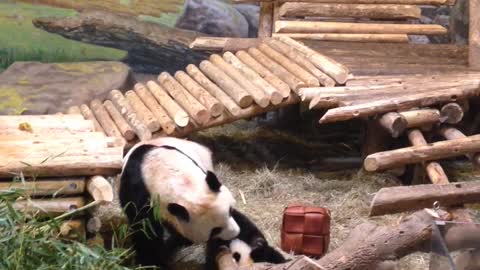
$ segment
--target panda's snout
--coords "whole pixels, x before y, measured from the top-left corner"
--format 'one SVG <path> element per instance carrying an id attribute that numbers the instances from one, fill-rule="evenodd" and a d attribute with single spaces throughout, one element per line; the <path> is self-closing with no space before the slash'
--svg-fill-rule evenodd
<path id="1" fill-rule="evenodd" d="M 237 263 L 240 261 L 241 257 L 240 253 L 236 252 L 235 251 L 232 255 L 234 259 Z"/>
<path id="2" fill-rule="evenodd" d="M 231 240 L 235 238 L 239 235 L 240 231 L 240 229 L 238 225 L 235 220 L 231 217 L 230 218 L 227 225 L 217 237 L 221 239 L 227 241 Z"/>

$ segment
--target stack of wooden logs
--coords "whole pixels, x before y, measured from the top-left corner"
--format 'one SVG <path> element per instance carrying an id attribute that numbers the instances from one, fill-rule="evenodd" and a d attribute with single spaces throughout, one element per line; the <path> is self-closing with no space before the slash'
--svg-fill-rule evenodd
<path id="1" fill-rule="evenodd" d="M 101 101 L 96 99 L 87 104 L 69 108 L 68 114 L 80 114 L 84 117 L 93 121 L 95 125 L 95 130 L 130 144 L 139 140 L 147 140 L 157 135 L 182 136 L 194 131 L 231 122 L 243 118 L 249 118 L 291 104 L 299 102 L 298 90 L 303 87 L 333 86 L 345 83 L 349 77 L 349 70 L 339 63 L 318 53 L 298 42 L 285 36 L 280 38 L 267 40 L 254 47 L 234 53 L 226 52 L 222 55 L 214 54 L 208 59 L 200 63 L 199 67 L 191 64 L 183 71 L 177 71 L 174 75 L 164 72 L 159 75 L 157 80 L 136 84 L 133 90 L 123 93 L 117 90 L 112 90 L 107 100 Z"/>
<path id="2" fill-rule="evenodd" d="M 20 190 L 21 199 L 15 202 L 14 207 L 31 214 L 39 215 L 56 216 L 84 207 L 87 201 L 86 192 L 90 194 L 95 201 L 111 201 L 113 197 L 113 192 L 109 183 L 101 175 L 114 175 L 121 170 L 123 155 L 123 146 L 117 146 L 117 138 L 105 137 L 102 133 L 94 132 L 93 122 L 77 115 L 24 115 L 20 116 L 0 116 L 0 192 L 8 190 Z M 68 237 L 85 237 L 85 219 L 75 218 L 61 225 L 61 235 Z"/>
<path id="3" fill-rule="evenodd" d="M 421 18 L 421 5 L 452 5 L 456 2 L 452 0 L 346 0 L 339 1 L 327 0 L 237 0 L 237 2 L 253 1 L 261 3 L 259 34 L 261 38 L 276 36 L 288 36 L 293 38 L 336 41 L 369 42 L 408 42 L 408 35 L 443 35 L 447 33 L 447 29 L 440 25 L 425 25 L 410 21 Z"/>
<path id="4" fill-rule="evenodd" d="M 302 99 L 310 102 L 310 109 L 329 109 L 320 120 L 320 124 L 359 118 L 367 120 L 366 131 L 366 139 L 364 143 L 365 169 L 372 172 L 398 168 L 410 164 L 422 163 L 432 182 L 436 184 L 444 184 L 449 182 L 447 177 L 442 168 L 435 160 L 464 155 L 470 159 L 476 167 L 480 165 L 480 155 L 475 154 L 480 151 L 480 146 L 478 142 L 478 135 L 468 137 L 455 125 L 461 122 L 464 116 L 469 110 L 469 100 L 473 97 L 480 95 L 480 72 L 471 72 L 431 74 L 384 76 L 360 76 L 346 83 L 345 87 L 327 88 L 304 88 L 299 91 Z M 389 137 L 397 138 L 403 135 L 411 142 L 411 147 L 384 152 L 385 140 Z M 447 140 L 428 144 L 424 136 L 424 132 L 434 133 Z"/>

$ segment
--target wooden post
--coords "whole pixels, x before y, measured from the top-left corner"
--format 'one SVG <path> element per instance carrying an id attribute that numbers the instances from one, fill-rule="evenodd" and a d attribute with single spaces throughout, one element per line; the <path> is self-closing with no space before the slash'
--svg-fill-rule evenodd
<path id="1" fill-rule="evenodd" d="M 448 184 L 449 182 L 448 178 L 440 164 L 437 162 L 431 161 L 424 164 L 425 169 L 429 177 L 431 182 L 435 184 Z M 408 137 L 410 142 L 413 146 L 417 146 L 426 145 L 427 143 L 421 131 L 417 129 L 413 129 L 408 132 Z"/>
<path id="2" fill-rule="evenodd" d="M 95 131 L 101 132 L 105 134 L 105 132 L 100 124 L 95 117 L 93 113 L 90 109 L 86 104 L 82 104 L 80 107 L 81 114 L 82 114 L 85 119 L 90 120 L 93 122 Z"/>
<path id="3" fill-rule="evenodd" d="M 111 119 L 109 114 L 99 99 L 95 99 L 90 102 L 90 106 L 93 112 L 93 113 L 100 124 L 107 135 L 113 137 L 120 138 L 123 140 L 125 140 L 122 135 L 122 134 L 112 119 Z M 123 144 L 126 142 L 124 141 L 121 143 Z"/>
<path id="4" fill-rule="evenodd" d="M 261 2 L 260 5 L 260 13 L 258 31 L 258 38 L 264 38 L 271 37 L 273 30 L 272 26 L 273 24 L 273 2 Z"/>
<path id="5" fill-rule="evenodd" d="M 133 129 L 123 117 L 121 114 L 110 100 L 105 100 L 103 104 L 113 121 L 120 131 L 122 135 L 125 139 L 129 141 L 133 140 L 136 136 L 136 135 Z"/>
<path id="6" fill-rule="evenodd" d="M 469 64 L 470 68 L 475 69 L 480 69 L 480 1 L 476 0 L 469 0 L 469 59 Z"/>
<path id="7" fill-rule="evenodd" d="M 129 103 L 130 105 L 139 117 L 139 118 L 150 131 L 153 132 L 158 131 L 160 128 L 160 124 L 153 114 L 142 101 L 138 95 L 132 90 L 128 90 L 130 91 L 125 92 L 125 97 Z"/>
<path id="8" fill-rule="evenodd" d="M 147 87 L 158 102 L 165 110 L 170 117 L 174 120 L 175 124 L 179 126 L 179 127 L 183 127 L 187 126 L 190 121 L 188 114 L 176 103 L 160 85 L 153 81 L 147 81 Z M 171 127 L 168 127 L 166 131 L 167 135 Z"/>
<path id="9" fill-rule="evenodd" d="M 365 124 L 365 129 L 363 137 L 362 150 L 362 159 L 372 154 L 386 150 L 386 146 L 390 136 L 380 125 L 378 121 L 371 120 L 367 120 Z"/>
<path id="10" fill-rule="evenodd" d="M 407 126 L 407 120 L 400 114 L 396 112 L 391 112 L 385 114 L 378 119 L 380 125 L 385 129 L 391 134 L 393 138 L 396 138 L 400 136 L 405 130 Z"/>

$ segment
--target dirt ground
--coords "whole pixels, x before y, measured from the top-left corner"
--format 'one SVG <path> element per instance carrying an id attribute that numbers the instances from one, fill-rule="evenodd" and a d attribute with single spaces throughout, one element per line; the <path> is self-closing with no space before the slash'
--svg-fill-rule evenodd
<path id="1" fill-rule="evenodd" d="M 330 251 L 337 248 L 355 226 L 368 221 L 383 224 L 397 221 L 402 215 L 398 214 L 372 218 L 368 218 L 369 206 L 372 196 L 382 187 L 400 185 L 398 178 L 389 174 L 368 174 L 360 170 L 361 164 L 359 156 L 358 143 L 361 131 L 354 125 L 330 126 L 331 132 L 308 133 L 300 128 L 294 132 L 265 126 L 257 125 L 255 121 L 244 121 L 218 128 L 210 129 L 189 138 L 206 145 L 212 149 L 216 162 L 216 171 L 222 181 L 233 193 L 237 201 L 237 208 L 247 214 L 265 234 L 270 243 L 276 247 L 280 247 L 280 230 L 283 209 L 290 203 L 299 203 L 330 208 L 332 215 Z M 478 172 L 474 172 L 469 164 L 461 162 L 448 166 L 447 171 L 452 181 L 464 181 L 478 177 Z M 413 254 L 398 261 L 398 269 L 413 270 L 428 269 L 429 254 Z M 197 269 L 198 265 L 192 268 L 192 261 L 198 262 L 202 249 L 190 248 L 178 255 L 186 264 L 181 264 L 182 268 Z"/>

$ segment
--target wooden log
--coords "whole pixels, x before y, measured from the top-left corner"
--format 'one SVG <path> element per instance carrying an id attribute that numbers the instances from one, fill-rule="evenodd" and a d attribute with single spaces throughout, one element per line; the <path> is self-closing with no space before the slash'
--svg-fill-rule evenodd
<path id="1" fill-rule="evenodd" d="M 30 155 L 20 160 L 16 159 L 12 159 L 0 153 L 1 162 L 0 171 L 0 178 L 9 178 L 22 172 L 27 176 L 35 175 L 41 177 L 52 176 L 59 177 L 63 176 L 90 175 L 112 175 L 119 172 L 122 166 L 123 147 L 117 147 L 115 148 L 108 148 L 104 150 L 106 154 L 98 154 L 93 155 L 83 150 L 79 153 L 73 153 L 67 156 L 59 156 L 53 157 L 48 153 L 44 154 L 40 153 L 36 155 Z"/>
<path id="2" fill-rule="evenodd" d="M 212 63 L 222 70 L 229 76 L 239 84 L 244 89 L 249 93 L 257 104 L 262 107 L 265 107 L 269 105 L 269 100 L 264 91 L 256 86 L 256 85 L 250 82 L 239 70 L 235 69 L 232 65 L 227 63 L 220 55 L 212 54 L 209 59 Z"/>
<path id="3" fill-rule="evenodd" d="M 87 190 L 94 200 L 95 201 L 101 201 L 112 202 L 114 197 L 113 190 L 113 189 L 110 183 L 102 176 L 97 175 L 88 179 L 86 185 Z"/>
<path id="4" fill-rule="evenodd" d="M 339 83 L 342 84 L 346 82 L 348 77 L 349 71 L 346 67 L 330 58 L 320 54 L 312 49 L 299 42 L 292 39 L 288 37 L 283 36 L 281 37 L 277 37 L 277 39 L 290 46 L 296 49 L 306 56 L 315 66 Z"/>
<path id="5" fill-rule="evenodd" d="M 109 114 L 99 99 L 95 99 L 90 102 L 90 106 L 93 113 L 107 135 L 108 136 L 124 139 L 121 132 L 115 124 L 113 120 L 111 119 Z M 121 145 L 123 145 L 126 143 L 123 141 L 121 141 Z"/>
<path id="6" fill-rule="evenodd" d="M 258 34 L 258 38 L 264 38 L 271 37 L 273 30 L 273 3 L 265 2 L 261 2 L 260 5 L 260 14 L 259 19 Z"/>
<path id="7" fill-rule="evenodd" d="M 41 129 L 64 129 L 69 131 L 92 132 L 94 128 L 92 122 L 84 119 L 81 115 L 72 115 L 66 114 L 68 115 L 0 115 L 0 130 L 5 129 L 14 129 L 21 130 L 27 132 L 34 132 Z"/>
<path id="8" fill-rule="evenodd" d="M 421 15 L 421 10 L 418 6 L 412 5 L 380 4 L 373 5 L 369 4 L 358 4 L 322 3 L 309 3 L 287 2 L 280 7 L 279 16 L 284 17 L 338 17 L 359 18 L 382 19 L 418 19 Z"/>
<path id="9" fill-rule="evenodd" d="M 275 31 L 279 33 L 329 33 L 374 34 L 399 34 L 422 35 L 443 35 L 447 34 L 447 29 L 440 25 L 410 24 L 385 24 L 363 23 L 326 22 L 310 21 L 275 21 Z"/>
<path id="10" fill-rule="evenodd" d="M 208 110 L 197 100 L 178 82 L 167 72 L 163 72 L 159 75 L 158 80 L 165 89 L 182 107 L 197 123 L 202 124 L 206 123 L 210 118 L 210 114 Z"/>
<path id="11" fill-rule="evenodd" d="M 68 108 L 67 113 L 68 114 L 80 114 L 81 116 L 81 111 L 79 107 L 80 106 L 72 106 Z"/>
<path id="12" fill-rule="evenodd" d="M 429 177 L 430 181 L 434 184 L 448 184 L 449 182 L 448 178 L 440 164 L 437 162 L 432 161 L 424 163 L 424 167 Z M 417 129 L 413 129 L 408 131 L 408 136 L 410 143 L 414 146 L 418 146 L 427 145 L 427 142 L 424 137 L 421 131 Z"/>
<path id="13" fill-rule="evenodd" d="M 82 240 L 86 238 L 85 223 L 86 222 L 82 219 L 79 219 L 75 220 L 70 220 L 65 222 L 61 224 L 60 229 L 60 235 L 67 238 L 72 239 L 77 239 Z"/>
<path id="14" fill-rule="evenodd" d="M 36 214 L 52 216 L 57 216 L 62 214 L 68 212 L 75 210 L 85 205 L 85 199 L 82 197 L 71 197 L 67 198 L 41 199 L 20 201 L 16 201 L 13 205 L 14 208 L 20 211 L 24 212 L 28 214 Z"/>
<path id="15" fill-rule="evenodd" d="M 148 128 L 140 119 L 140 118 L 123 95 L 119 90 L 112 90 L 109 94 L 110 99 L 117 109 L 127 121 L 134 130 L 140 140 L 147 140 L 152 138 L 152 133 Z"/>
<path id="16" fill-rule="evenodd" d="M 243 75 L 260 89 L 264 91 L 267 95 L 270 101 L 274 105 L 278 105 L 284 99 L 281 93 L 267 82 L 254 71 L 245 64 L 232 53 L 227 51 L 223 56 L 224 59 L 234 67 L 240 71 Z"/>
<path id="17" fill-rule="evenodd" d="M 186 73 L 183 71 L 178 71 L 175 73 L 175 77 L 178 81 L 183 86 L 208 110 L 213 117 L 218 117 L 222 113 L 224 108 L 222 104 L 217 100 L 205 89 L 194 80 Z"/>
<path id="18" fill-rule="evenodd" d="M 190 121 L 190 117 L 188 115 L 167 93 L 160 85 L 153 81 L 148 81 L 147 86 L 150 91 L 159 103 L 165 110 L 170 117 L 170 118 L 174 120 L 175 124 L 180 127 L 186 127 Z M 166 131 L 167 133 L 170 131 L 171 127 L 167 127 Z"/>
<path id="19" fill-rule="evenodd" d="M 139 118 L 150 131 L 150 132 L 154 132 L 159 130 L 160 128 L 160 124 L 153 114 L 141 100 L 135 92 L 131 90 L 130 90 L 126 92 L 125 93 L 125 97 L 130 105 L 131 107 L 135 112 Z"/>
<path id="20" fill-rule="evenodd" d="M 334 3 L 358 4 L 397 4 L 420 5 L 436 5 L 434 6 L 443 5 L 449 5 L 454 4 L 454 1 L 444 0 L 338 0 Z M 286 2 L 300 2 L 321 3 L 332 3 L 332 0 L 280 0 L 279 3 Z M 271 2 L 275 0 L 267 0 L 263 1 L 255 0 L 234 0 L 234 2 L 239 3 L 262 2 Z"/>
<path id="21" fill-rule="evenodd" d="M 85 119 L 90 120 L 93 122 L 94 128 L 95 131 L 104 133 L 105 135 L 106 133 L 103 129 L 98 121 L 95 117 L 93 113 L 90 109 L 86 104 L 82 104 L 81 106 L 80 104 L 80 109 L 81 113 Z"/>
<path id="22" fill-rule="evenodd" d="M 261 64 L 247 53 L 248 52 L 242 51 L 238 51 L 235 55 L 244 63 L 257 73 L 261 77 L 280 92 L 284 99 L 290 95 L 290 89 L 289 85 L 280 79 L 268 69 Z"/>
<path id="23" fill-rule="evenodd" d="M 258 47 L 263 53 L 278 63 L 291 73 L 304 82 L 309 86 L 320 86 L 319 80 L 307 71 L 297 64 L 290 59 L 286 57 L 266 44 L 260 44 Z"/>
<path id="24" fill-rule="evenodd" d="M 464 113 L 463 109 L 462 108 L 459 104 L 455 103 L 450 103 L 443 105 L 440 111 L 440 118 L 441 122 L 450 124 L 454 124 L 458 123 L 463 119 Z"/>
<path id="25" fill-rule="evenodd" d="M 449 127 L 447 126 L 448 127 L 443 127 L 438 130 L 439 134 L 448 140 L 453 140 L 467 137 L 464 133 L 457 129 L 453 127 Z M 472 163 L 476 168 L 480 168 L 480 153 L 468 153 L 470 154 L 466 154 L 466 157 L 470 159 Z"/>
<path id="26" fill-rule="evenodd" d="M 122 135 L 127 141 L 129 141 L 133 140 L 136 136 L 135 132 L 131 126 L 129 124 L 123 117 L 121 114 L 110 100 L 105 100 L 103 104 L 106 110 Z"/>
<path id="27" fill-rule="evenodd" d="M 468 203 L 478 203 L 480 200 L 480 182 L 477 181 L 473 182 L 464 182 L 439 185 L 423 185 L 390 187 L 380 189 L 376 194 L 372 201 L 370 208 L 370 216 L 375 216 L 389 214 L 426 208 L 431 208 L 434 202 L 438 201 L 443 206 L 451 206 Z"/>
<path id="28" fill-rule="evenodd" d="M 283 36 L 288 37 L 295 39 L 310 40 L 323 41 L 330 41 L 353 42 L 363 42 L 368 43 L 372 42 L 381 43 L 408 43 L 409 41 L 408 35 L 404 34 L 353 34 L 331 33 L 275 33 L 272 35 L 274 38 Z"/>
<path id="29" fill-rule="evenodd" d="M 461 87 L 456 87 L 441 89 L 435 92 L 428 92 L 404 95 L 403 97 L 393 98 L 389 100 L 383 100 L 368 102 L 361 104 L 345 107 L 336 108 L 328 111 L 320 120 L 320 123 L 324 123 L 347 120 L 358 117 L 362 117 L 391 111 L 407 109 L 420 106 L 429 106 L 434 104 L 455 101 L 459 98 L 463 98 L 480 94 L 477 85 Z"/>
<path id="30" fill-rule="evenodd" d="M 215 84 L 209 79 L 193 64 L 189 64 L 186 68 L 187 73 L 199 84 L 217 99 L 219 100 L 232 115 L 237 115 L 241 108 L 237 105 L 233 99 L 226 94 Z"/>
<path id="31" fill-rule="evenodd" d="M 13 182 L 0 182 L 0 191 L 13 190 L 21 190 L 25 195 L 30 196 L 36 196 L 59 195 L 71 195 L 82 194 L 85 190 L 85 178 L 80 178 L 73 177 L 69 178 L 59 178 L 43 179 L 35 181 Z"/>
<path id="32" fill-rule="evenodd" d="M 373 154 L 367 157 L 364 162 L 364 166 L 367 171 L 378 171 L 402 165 L 411 164 L 433 160 L 452 157 L 480 151 L 480 136 L 471 136 L 468 137 L 452 140 L 437 142 L 422 146 L 415 146 L 388 151 Z"/>
<path id="33" fill-rule="evenodd" d="M 469 67 L 473 69 L 480 70 L 480 20 L 479 16 L 469 16 L 469 36 L 468 55 L 468 59 Z M 469 0 L 469 14 L 480 14 L 480 3 L 475 0 Z"/>
<path id="34" fill-rule="evenodd" d="M 173 133 L 175 128 L 175 124 L 173 120 L 169 117 L 167 113 L 158 103 L 153 95 L 146 87 L 146 86 L 140 83 L 136 83 L 134 87 L 134 91 L 143 102 L 147 108 L 151 111 L 153 115 L 157 120 L 160 126 L 165 133 L 169 134 Z"/>
<path id="35" fill-rule="evenodd" d="M 244 50 L 256 46 L 262 42 L 260 38 L 240 38 L 218 37 L 197 37 L 190 45 L 191 50 L 204 51 L 209 51 L 211 52 L 216 51 L 220 52 L 227 51 L 236 52 L 234 51 Z"/>
<path id="36" fill-rule="evenodd" d="M 249 106 L 253 103 L 253 97 L 244 89 L 233 79 L 228 76 L 227 74 L 215 65 L 209 61 L 205 60 L 200 63 L 199 68 L 226 93 L 242 108 L 245 108 Z"/>
<path id="37" fill-rule="evenodd" d="M 378 120 L 380 125 L 386 130 L 390 133 L 393 138 L 397 138 L 406 130 L 407 126 L 407 120 L 400 114 L 396 112 L 392 112 L 382 115 Z"/>
<path id="38" fill-rule="evenodd" d="M 271 59 L 258 49 L 254 48 L 250 48 L 248 51 L 248 54 L 259 62 L 276 76 L 289 85 L 290 89 L 296 92 L 300 88 L 307 86 L 305 82 L 302 81 L 298 78 L 292 74 L 282 66 Z"/>
<path id="39" fill-rule="evenodd" d="M 420 109 L 416 110 L 413 110 L 400 112 L 401 115 L 406 119 L 407 123 L 407 128 L 416 128 L 428 126 L 440 122 L 440 112 L 436 109 Z"/>
<path id="40" fill-rule="evenodd" d="M 269 45 L 274 49 L 280 52 L 289 58 L 289 60 L 294 62 L 316 77 L 321 85 L 328 87 L 332 87 L 335 86 L 335 81 L 327 75 L 314 66 L 311 62 L 296 49 L 285 44 L 275 39 L 271 39 L 265 42 Z"/>
<path id="41" fill-rule="evenodd" d="M 105 141 L 102 146 L 97 146 L 94 144 L 73 144 L 67 145 L 51 143 L 38 145 L 34 143 L 28 146 L 21 148 L 12 148 L 12 145 L 4 146 L 0 146 L 0 156 L 5 159 L 1 161 L 1 164 L 6 166 L 10 165 L 9 162 L 26 162 L 33 161 L 38 162 L 38 159 L 43 159 L 45 161 L 61 160 L 65 158 L 72 157 L 81 158 L 92 155 L 96 156 L 99 155 L 116 155 L 121 153 L 120 151 L 121 147 L 115 147 L 103 148 Z"/>

